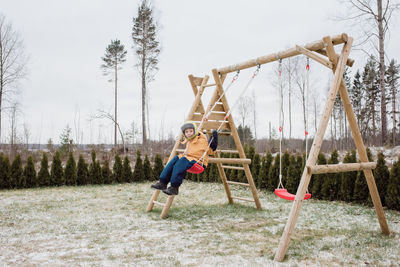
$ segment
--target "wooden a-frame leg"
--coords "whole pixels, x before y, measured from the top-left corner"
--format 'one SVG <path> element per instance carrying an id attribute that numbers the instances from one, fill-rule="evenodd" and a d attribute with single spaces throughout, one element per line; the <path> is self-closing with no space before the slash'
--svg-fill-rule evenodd
<path id="1" fill-rule="evenodd" d="M 355 115 L 351 105 L 351 103 L 345 83 L 342 78 L 340 86 L 340 94 L 353 136 L 355 143 L 361 162 L 368 162 L 368 159 L 365 146 L 362 139 L 357 123 Z M 371 197 L 375 208 L 382 233 L 387 235 L 390 233 L 388 225 L 385 216 L 375 181 L 372 170 L 364 170 L 364 174 L 366 179 Z"/>
<path id="2" fill-rule="evenodd" d="M 349 38 L 347 42 L 343 47 L 337 66 L 332 84 L 322 117 L 320 121 L 318 129 L 311 148 L 310 154 L 303 172 L 299 186 L 290 212 L 289 217 L 280 240 L 279 245 L 274 258 L 277 261 L 282 261 L 287 251 L 291 235 L 292 234 L 300 212 L 303 200 L 311 178 L 311 174 L 308 173 L 306 166 L 313 166 L 316 164 L 318 155 L 322 144 L 323 139 L 333 108 L 334 102 L 338 93 L 346 62 L 349 55 L 353 39 Z"/>

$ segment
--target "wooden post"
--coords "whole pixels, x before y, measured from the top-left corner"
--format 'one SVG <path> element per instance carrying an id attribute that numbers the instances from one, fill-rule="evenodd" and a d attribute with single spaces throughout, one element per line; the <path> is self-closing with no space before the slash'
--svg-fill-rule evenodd
<path id="1" fill-rule="evenodd" d="M 153 211 L 152 210 L 154 206 L 154 201 L 157 199 L 160 192 L 160 190 L 155 190 L 150 200 L 146 209 L 147 212 Z"/>
<path id="2" fill-rule="evenodd" d="M 162 219 L 166 217 L 171 206 L 175 196 L 173 195 L 169 196 L 168 196 L 165 206 L 164 206 L 160 216 L 161 220 Z"/>
<path id="3" fill-rule="evenodd" d="M 312 145 L 309 157 L 307 161 L 306 166 L 314 166 L 316 163 L 326 129 L 340 85 L 342 78 L 346 62 L 349 55 L 353 39 L 349 37 L 343 48 L 340 56 L 332 83 L 328 99 L 326 103 L 323 115 L 320 121 L 318 129 Z M 275 256 L 275 261 L 282 261 L 286 253 L 290 240 L 291 235 L 293 231 L 299 215 L 304 197 L 310 181 L 311 175 L 307 172 L 307 168 L 305 167 L 301 179 L 288 219 L 277 250 Z"/>
<path id="4" fill-rule="evenodd" d="M 342 79 L 340 87 L 340 93 L 341 97 L 349 123 L 351 129 L 361 162 L 368 162 L 368 159 L 365 147 L 359 130 L 354 112 L 352 108 L 351 103 L 346 87 L 345 83 Z M 364 173 L 368 186 L 369 190 L 376 212 L 382 233 L 389 235 L 390 231 L 387 223 L 380 198 L 372 171 L 369 169 L 365 169 Z"/>

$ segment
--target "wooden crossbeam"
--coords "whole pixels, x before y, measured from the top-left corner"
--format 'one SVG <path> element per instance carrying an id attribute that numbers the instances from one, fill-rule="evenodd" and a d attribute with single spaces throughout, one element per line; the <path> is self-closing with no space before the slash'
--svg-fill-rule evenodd
<path id="1" fill-rule="evenodd" d="M 208 162 L 211 163 L 218 163 L 235 164 L 251 164 L 251 159 L 241 158 L 209 158 Z"/>
<path id="2" fill-rule="evenodd" d="M 326 51 L 325 49 L 322 49 L 314 51 L 322 55 L 327 57 L 328 56 Z M 353 60 L 355 59 L 348 58 L 346 64 L 347 66 L 352 67 L 355 61 Z M 336 53 L 336 58 L 339 59 L 339 55 L 337 54 Z"/>
<path id="3" fill-rule="evenodd" d="M 296 50 L 301 53 L 308 57 L 325 66 L 331 69 L 333 68 L 333 66 L 332 62 L 329 61 L 316 54 L 311 51 L 300 46 L 296 45 Z"/>
<path id="4" fill-rule="evenodd" d="M 314 166 L 307 166 L 307 169 L 308 173 L 314 174 L 333 173 L 345 172 L 356 171 L 365 170 L 370 169 L 368 170 L 375 169 L 376 167 L 376 162 L 364 162 L 360 163 L 356 163 L 336 164 L 316 165 Z"/>
<path id="5" fill-rule="evenodd" d="M 217 73 L 221 74 L 225 74 L 253 67 L 264 64 L 291 57 L 296 56 L 300 54 L 295 48 L 290 48 L 282 51 L 264 56 L 258 57 L 256 59 L 252 59 L 241 63 L 229 66 L 220 68 L 217 69 Z M 322 40 L 318 40 L 307 44 L 303 47 L 311 51 L 321 50 L 321 49 L 325 48 L 325 44 Z M 341 44 L 347 42 L 349 37 L 344 33 L 332 37 L 332 44 L 335 45 Z M 346 62 L 347 64 L 347 59 Z"/>

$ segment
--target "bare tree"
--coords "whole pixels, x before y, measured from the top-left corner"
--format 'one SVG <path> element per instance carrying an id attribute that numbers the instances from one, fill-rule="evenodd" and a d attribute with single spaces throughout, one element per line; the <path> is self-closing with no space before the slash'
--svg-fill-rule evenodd
<path id="1" fill-rule="evenodd" d="M 361 27 L 360 37 L 361 37 L 364 43 L 369 42 L 379 55 L 379 86 L 381 93 L 381 143 L 386 145 L 387 139 L 387 130 L 386 107 L 385 76 L 385 42 L 386 36 L 389 31 L 389 26 L 393 14 L 400 9 L 400 4 L 389 0 L 378 0 L 374 1 L 368 0 L 352 0 L 348 1 L 344 1 L 350 8 L 346 8 L 347 12 L 345 19 L 354 22 L 353 26 Z"/>
<path id="2" fill-rule="evenodd" d="M 298 66 L 302 65 L 306 66 L 306 64 L 301 64 L 304 62 L 300 61 L 296 68 L 293 69 L 295 74 L 295 75 L 294 79 L 297 86 L 298 92 L 297 96 L 299 99 L 302 106 L 303 115 L 303 119 L 304 131 L 305 133 L 307 130 L 307 110 L 308 110 L 306 98 L 307 96 L 307 86 L 306 73 Z"/>
<path id="3" fill-rule="evenodd" d="M 283 66 L 284 70 L 283 74 L 284 78 L 288 85 L 288 110 L 289 130 L 289 137 L 287 138 L 291 139 L 292 129 L 292 96 L 293 92 L 292 87 L 292 81 L 294 78 L 295 71 L 298 67 L 299 57 L 292 57 L 294 58 L 289 58 L 284 61 L 283 62 Z"/>
<path id="4" fill-rule="evenodd" d="M 9 95 L 15 92 L 19 81 L 27 75 L 27 63 L 28 59 L 24 52 L 24 48 L 22 40 L 13 28 L 11 23 L 7 21 L 4 15 L 0 14 L 0 144 L 1 142 L 1 122 L 4 101 L 12 102 Z"/>
<path id="5" fill-rule="evenodd" d="M 157 34 L 158 30 L 158 26 L 155 22 L 153 16 L 153 10 L 150 4 L 146 0 L 142 0 L 141 4 L 138 8 L 138 16 L 133 18 L 132 38 L 134 42 L 134 51 L 138 61 L 135 65 L 138 69 L 139 75 L 141 76 L 142 98 L 141 105 L 142 103 L 142 142 L 145 148 L 147 140 L 146 114 L 148 111 L 148 96 L 147 87 L 148 83 L 154 80 L 155 73 L 158 69 L 158 59 L 160 51 L 160 46 Z"/>
<path id="6" fill-rule="evenodd" d="M 27 122 L 25 121 L 23 125 L 24 137 L 24 143 L 26 144 L 26 148 L 28 151 L 29 147 L 29 141 L 31 134 L 29 126 Z"/>
<path id="7" fill-rule="evenodd" d="M 10 138 L 10 143 L 12 155 L 14 155 L 16 148 L 17 138 L 18 140 L 17 124 L 18 118 L 20 114 L 20 106 L 18 102 L 13 102 L 9 110 L 10 130 L 10 135 L 9 140 Z"/>
<path id="8" fill-rule="evenodd" d="M 119 123 L 117 122 L 112 114 L 102 109 L 99 109 L 97 113 L 97 114 L 91 116 L 90 120 L 101 119 L 106 119 L 110 120 L 115 124 L 113 125 L 117 125 L 118 130 L 120 134 L 123 146 L 123 150 L 125 154 L 126 149 L 124 136 L 120 127 Z"/>

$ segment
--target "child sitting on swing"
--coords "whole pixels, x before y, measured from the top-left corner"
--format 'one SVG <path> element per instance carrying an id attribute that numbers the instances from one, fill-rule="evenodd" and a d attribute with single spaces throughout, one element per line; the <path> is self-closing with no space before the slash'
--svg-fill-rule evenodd
<path id="1" fill-rule="evenodd" d="M 209 142 L 205 135 L 197 130 L 196 124 L 194 122 L 188 121 L 181 127 L 185 140 L 181 143 L 187 145 L 184 153 L 174 157 L 166 166 L 162 172 L 158 183 L 151 185 L 152 188 L 163 191 L 166 195 L 178 195 L 178 189 L 186 175 L 186 171 L 192 167 L 195 163 L 202 164 L 204 168 L 207 167 L 208 161 L 208 155 L 212 153 L 216 150 L 218 143 L 218 136 L 217 131 L 213 131 Z M 170 187 L 166 187 L 170 181 Z"/>

